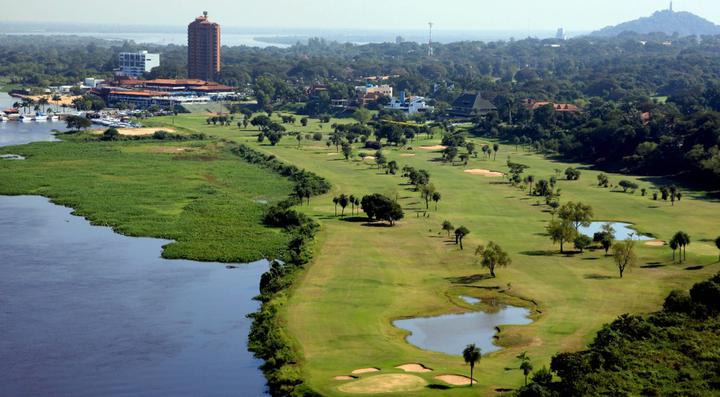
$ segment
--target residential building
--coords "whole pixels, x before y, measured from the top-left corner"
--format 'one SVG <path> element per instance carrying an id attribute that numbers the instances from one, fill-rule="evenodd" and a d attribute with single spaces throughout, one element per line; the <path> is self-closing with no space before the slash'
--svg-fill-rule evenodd
<path id="1" fill-rule="evenodd" d="M 434 107 L 427 105 L 426 98 L 419 96 L 406 96 L 405 92 L 401 91 L 399 97 L 393 97 L 388 105 L 385 109 L 397 110 L 406 112 L 410 114 L 427 113 L 434 111 Z"/>
<path id="2" fill-rule="evenodd" d="M 154 68 L 160 66 L 160 54 L 154 53 L 150 53 L 147 51 L 140 51 L 136 52 L 123 52 L 119 53 L 119 74 L 130 77 L 139 77 L 146 73 L 150 72 Z"/>
<path id="3" fill-rule="evenodd" d="M 191 79 L 199 79 L 207 81 L 215 81 L 221 69 L 221 32 L 220 25 L 209 21 L 207 11 L 205 11 L 202 16 L 197 17 L 188 27 L 188 77 Z"/>
<path id="4" fill-rule="evenodd" d="M 356 86 L 355 91 L 357 95 L 357 101 L 360 106 L 366 106 L 370 103 L 375 102 L 383 97 L 393 97 L 393 87 L 387 84 L 379 85 L 368 84 L 364 86 Z"/>
<path id="5" fill-rule="evenodd" d="M 483 116 L 489 113 L 497 110 L 497 108 L 489 101 L 483 98 L 480 93 L 464 93 L 457 98 L 451 105 L 450 115 L 454 117 L 470 118 L 477 116 Z"/>
<path id="6" fill-rule="evenodd" d="M 568 103 L 555 103 L 547 101 L 537 101 L 533 99 L 525 99 L 522 103 L 525 108 L 529 110 L 536 110 L 542 107 L 549 105 L 553 106 L 553 107 L 556 112 L 573 113 L 578 113 L 582 110 L 576 105 Z"/>

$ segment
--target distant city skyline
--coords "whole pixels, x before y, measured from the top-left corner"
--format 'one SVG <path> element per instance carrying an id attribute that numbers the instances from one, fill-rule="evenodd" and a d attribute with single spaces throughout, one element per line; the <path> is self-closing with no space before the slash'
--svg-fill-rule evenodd
<path id="1" fill-rule="evenodd" d="M 49 2 L 45 0 L 25 0 L 21 6 L 5 8 L 2 19 L 7 22 L 86 23 L 169 26 L 187 25 L 187 20 L 208 11 L 212 19 L 227 27 L 295 29 L 316 29 L 418 30 L 426 28 L 428 21 L 434 21 L 436 30 L 554 30 L 561 26 L 568 31 L 590 31 L 649 15 L 655 11 L 669 8 L 670 0 L 590 0 L 574 2 L 551 0 L 536 2 L 525 0 L 484 1 L 472 0 L 449 0 L 441 2 L 429 0 L 397 0 L 393 2 L 374 0 L 348 0 L 341 2 L 334 0 L 266 0 L 262 2 L 242 3 L 232 0 L 212 0 L 200 2 L 195 0 L 125 0 L 120 7 L 117 2 L 106 0 L 64 0 L 60 2 Z M 720 9 L 715 0 L 675 0 L 672 5 L 675 11 L 690 11 L 715 23 L 720 22 Z"/>

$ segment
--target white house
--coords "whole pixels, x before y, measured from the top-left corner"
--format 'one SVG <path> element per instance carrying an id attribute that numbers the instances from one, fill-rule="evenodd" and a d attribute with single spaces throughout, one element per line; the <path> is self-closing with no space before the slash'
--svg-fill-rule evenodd
<path id="1" fill-rule="evenodd" d="M 434 111 L 434 106 L 428 106 L 424 97 L 418 96 L 414 96 L 406 97 L 404 91 L 400 93 L 400 97 L 393 97 L 386 109 L 398 110 L 406 112 L 410 114 L 427 113 Z"/>

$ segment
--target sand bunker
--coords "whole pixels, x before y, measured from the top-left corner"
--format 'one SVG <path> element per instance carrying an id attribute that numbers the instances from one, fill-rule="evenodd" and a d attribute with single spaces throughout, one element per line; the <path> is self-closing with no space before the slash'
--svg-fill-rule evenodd
<path id="1" fill-rule="evenodd" d="M 351 373 L 354 375 L 362 374 L 367 373 L 376 372 L 380 371 L 380 369 L 372 367 L 373 368 L 362 368 L 354 370 Z"/>
<path id="2" fill-rule="evenodd" d="M 436 379 L 454 386 L 465 386 L 470 385 L 470 378 L 465 376 L 459 375 L 442 375 L 434 377 Z M 477 380 L 473 380 L 473 383 L 477 384 Z"/>
<path id="3" fill-rule="evenodd" d="M 424 150 L 434 151 L 437 150 L 442 150 L 446 149 L 446 146 L 440 145 L 435 145 L 431 146 L 420 146 L 419 149 Z"/>
<path id="4" fill-rule="evenodd" d="M 342 381 L 358 379 L 355 377 L 346 375 L 342 375 L 340 376 L 336 376 L 332 379 Z"/>
<path id="5" fill-rule="evenodd" d="M 502 177 L 505 175 L 504 174 L 500 172 L 496 172 L 484 169 L 469 169 L 464 171 L 466 173 L 474 175 L 478 175 L 488 177 Z"/>
<path id="6" fill-rule="evenodd" d="M 399 374 L 385 374 L 370 377 L 353 382 L 347 383 L 338 387 L 340 391 L 348 393 L 365 394 L 387 393 L 398 392 L 407 392 L 421 390 L 428 384 L 425 380 L 415 375 Z"/>
<path id="7" fill-rule="evenodd" d="M 414 372 L 419 373 L 432 372 L 432 369 L 430 369 L 421 364 L 417 363 L 407 363 L 409 364 L 405 364 L 397 366 L 395 368 L 404 370 L 406 372 Z"/>
<path id="8" fill-rule="evenodd" d="M 375 157 L 373 156 L 367 156 L 363 158 L 363 161 L 366 162 L 373 162 L 374 164 L 375 160 Z"/>
<path id="9" fill-rule="evenodd" d="M 326 153 L 327 156 L 335 156 L 340 154 L 338 153 L 333 152 L 329 153 Z"/>
<path id="10" fill-rule="evenodd" d="M 665 245 L 665 242 L 661 240 L 654 240 L 645 242 L 646 247 L 647 246 L 656 247 L 661 247 Z"/>
<path id="11" fill-rule="evenodd" d="M 170 128 L 146 127 L 148 128 L 118 128 L 117 130 L 120 135 L 129 136 L 140 136 L 151 135 L 158 131 L 164 131 L 170 133 L 175 133 L 177 130 Z M 106 129 L 92 131 L 92 133 L 100 135 L 103 134 Z"/>
<path id="12" fill-rule="evenodd" d="M 407 154 L 400 154 L 400 157 L 414 157 L 417 155 L 415 154 L 405 153 Z"/>

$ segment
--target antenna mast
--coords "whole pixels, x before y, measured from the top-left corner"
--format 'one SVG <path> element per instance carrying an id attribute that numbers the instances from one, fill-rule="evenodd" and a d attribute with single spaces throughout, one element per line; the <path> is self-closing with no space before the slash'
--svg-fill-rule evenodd
<path id="1" fill-rule="evenodd" d="M 429 22 L 428 24 L 429 26 L 429 33 L 428 52 L 428 56 L 431 57 L 434 55 L 434 50 L 432 46 L 432 34 L 433 22 Z"/>

